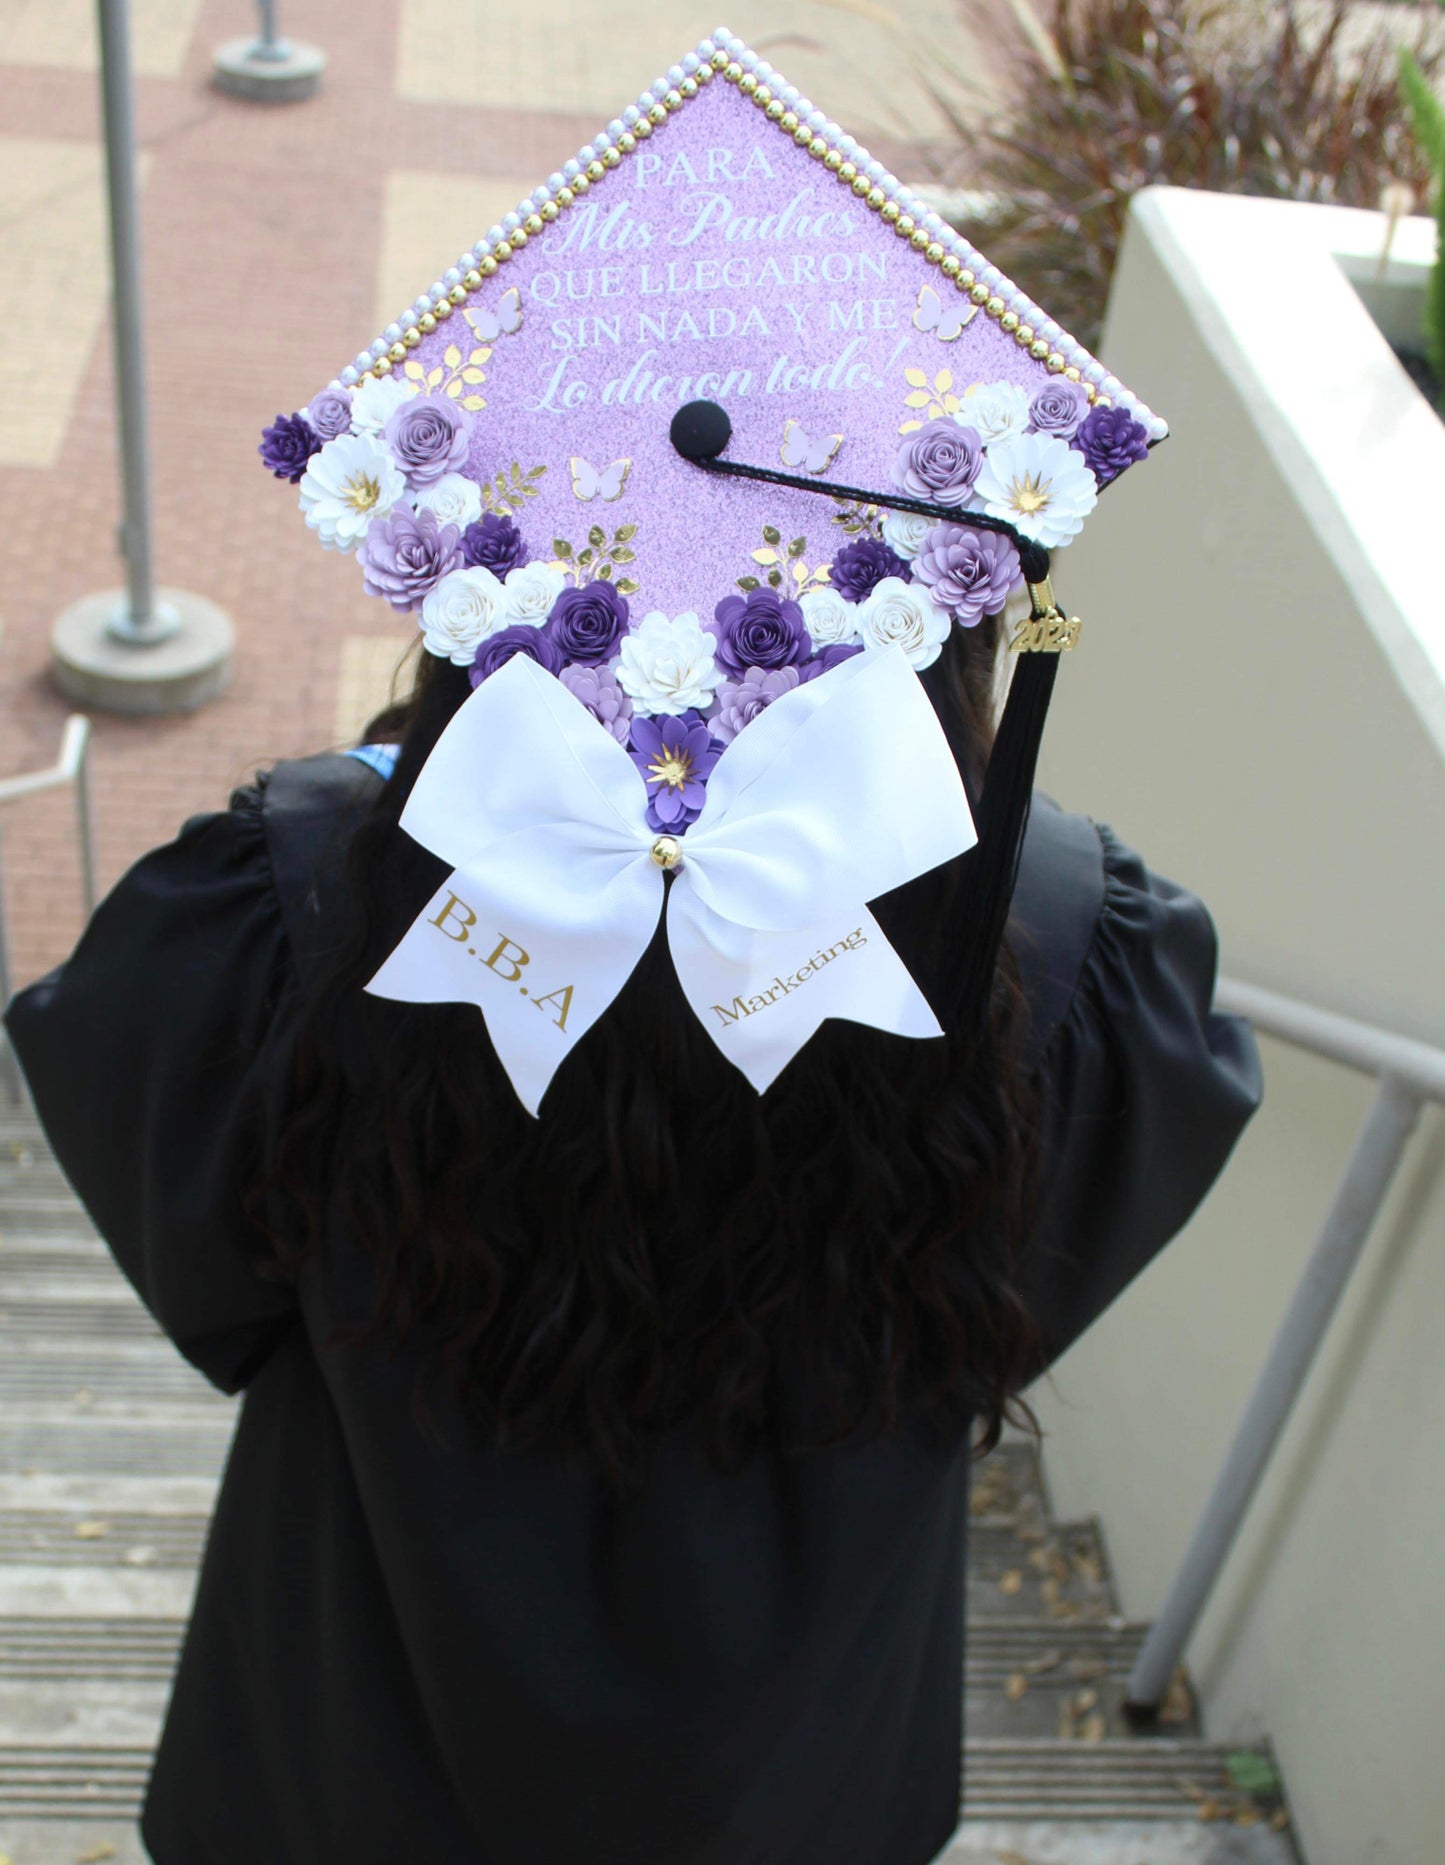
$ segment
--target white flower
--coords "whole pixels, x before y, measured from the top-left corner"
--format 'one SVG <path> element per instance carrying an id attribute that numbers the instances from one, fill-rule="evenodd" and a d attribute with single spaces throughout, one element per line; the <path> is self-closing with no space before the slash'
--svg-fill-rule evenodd
<path id="1" fill-rule="evenodd" d="M 714 661 L 715 637 L 703 629 L 696 614 L 688 611 L 671 620 L 661 612 L 648 613 L 636 631 L 622 638 L 616 681 L 632 699 L 635 713 L 646 715 L 679 714 L 691 707 L 706 709 L 724 676 Z"/>
<path id="2" fill-rule="evenodd" d="M 352 434 L 378 438 L 391 416 L 405 402 L 419 392 L 419 385 L 400 376 L 378 378 L 367 375 L 353 392 L 351 412 Z"/>
<path id="3" fill-rule="evenodd" d="M 372 521 L 387 516 L 405 493 L 405 477 L 385 447 L 374 438 L 344 435 L 326 444 L 311 458 L 299 484 L 300 506 L 308 525 L 317 531 L 324 547 L 350 552 L 364 538 Z"/>
<path id="4" fill-rule="evenodd" d="M 505 581 L 503 601 L 504 619 L 502 626 L 529 625 L 539 627 L 547 620 L 553 605 L 567 584 L 565 575 L 549 563 L 532 562 L 511 570 Z"/>
<path id="5" fill-rule="evenodd" d="M 423 600 L 420 617 L 425 649 L 460 666 L 470 665 L 480 642 L 507 624 L 503 584 L 485 567 L 470 567 L 452 571 L 442 578 Z"/>
<path id="6" fill-rule="evenodd" d="M 1095 478 L 1080 453 L 1059 437 L 1035 433 L 989 446 L 970 502 L 976 507 L 1015 526 L 1019 532 L 1048 548 L 1064 545 L 1076 536 L 1098 499 Z"/>
<path id="7" fill-rule="evenodd" d="M 880 528 L 883 539 L 900 559 L 910 562 L 917 556 L 928 533 L 939 521 L 933 518 L 906 512 L 889 511 L 883 519 Z"/>
<path id="8" fill-rule="evenodd" d="M 999 381 L 994 383 L 976 385 L 966 393 L 954 418 L 958 424 L 974 429 L 984 444 L 1011 439 L 1024 433 L 1029 419 L 1030 397 L 1023 388 L 1013 382 Z"/>
<path id="9" fill-rule="evenodd" d="M 815 649 L 836 644 L 854 642 L 858 636 L 859 606 L 848 601 L 836 590 L 830 587 L 821 587 L 806 591 L 799 600 L 810 638 Z"/>
<path id="10" fill-rule="evenodd" d="M 934 604 L 926 587 L 891 576 L 879 582 L 865 602 L 858 606 L 859 630 L 866 650 L 883 649 L 895 644 L 903 648 L 911 666 L 920 672 L 936 660 L 949 633 L 952 618 Z"/>
<path id="11" fill-rule="evenodd" d="M 415 496 L 416 508 L 432 510 L 441 526 L 455 526 L 463 530 L 480 519 L 482 508 L 480 488 L 475 481 L 460 473 L 446 474 L 433 484 L 421 489 Z"/>

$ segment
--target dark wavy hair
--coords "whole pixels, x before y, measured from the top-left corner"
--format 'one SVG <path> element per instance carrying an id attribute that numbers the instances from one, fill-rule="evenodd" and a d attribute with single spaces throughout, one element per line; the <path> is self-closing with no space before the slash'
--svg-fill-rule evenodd
<path id="1" fill-rule="evenodd" d="M 761 1097 L 723 1057 L 682 999 L 661 928 L 619 998 L 573 1048 L 535 1120 L 519 1106 L 474 1006 L 408 1006 L 363 995 L 360 987 L 446 875 L 396 824 L 425 757 L 470 688 L 464 671 L 422 654 L 410 699 L 372 722 L 367 737 L 401 739 L 398 767 L 350 838 L 345 936 L 309 992 L 295 1040 L 292 1091 L 259 1196 L 279 1275 L 294 1277 L 337 1222 L 372 1263 L 373 1312 L 338 1329 L 336 1343 L 415 1357 L 414 1413 L 424 1429 L 443 1388 L 487 1445 L 576 1460 L 623 1488 L 638 1483 L 660 1435 L 694 1430 L 714 1468 L 735 1471 L 763 1446 L 802 1454 L 927 1415 L 948 1430 L 973 1430 L 977 1456 L 995 1447 L 1005 1420 L 1038 1429 L 1018 1391 L 1036 1366 L 1037 1332 L 1013 1281 L 1031 1200 L 1035 1123 L 1020 1059 L 1027 1010 L 1005 947 L 984 1039 L 913 1040 L 830 1020 Z M 948 1028 L 948 977 L 967 934 L 967 856 L 871 904 Z M 925 682 L 975 800 L 990 750 L 996 625 L 954 635 Z"/>

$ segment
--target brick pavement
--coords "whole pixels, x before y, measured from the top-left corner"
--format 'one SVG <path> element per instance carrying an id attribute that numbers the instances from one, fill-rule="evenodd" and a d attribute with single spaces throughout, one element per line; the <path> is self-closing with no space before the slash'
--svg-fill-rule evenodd
<path id="1" fill-rule="evenodd" d="M 351 564 L 319 549 L 297 514 L 293 492 L 262 474 L 254 450 L 263 424 L 308 399 L 393 314 L 492 222 L 496 207 L 554 169 L 664 67 L 718 23 L 709 4 L 649 4 L 626 34 L 574 0 L 555 0 L 552 34 L 508 32 L 500 93 L 478 62 L 476 21 L 499 13 L 476 0 L 445 0 L 472 61 L 460 80 L 443 55 L 441 0 L 282 0 L 282 28 L 324 46 L 330 61 L 322 94 L 306 105 L 272 108 L 227 99 L 208 88 L 211 49 L 253 20 L 246 0 L 134 0 L 139 134 L 146 161 L 144 236 L 157 576 L 220 601 L 235 618 L 239 642 L 232 690 L 193 717 L 159 720 L 96 719 L 95 786 L 102 885 L 195 810 L 216 805 L 258 765 L 325 746 L 350 732 L 402 639 L 394 615 L 362 595 Z M 0 775 L 50 763 L 68 707 L 47 679 L 49 627 L 63 604 L 122 579 L 113 545 L 118 509 L 98 150 L 100 133 L 90 0 L 0 0 L 0 222 L 8 243 L 3 285 L 10 381 L 0 414 L 0 502 L 7 533 L 0 580 Z M 927 106 L 895 50 L 888 93 L 864 122 L 851 106 L 889 39 L 884 8 L 771 0 L 729 20 L 774 54 L 823 107 L 847 116 L 893 167 L 909 168 L 908 152 L 876 131 Z M 80 926 L 68 800 L 57 795 L 13 808 L 0 826 L 17 980 L 64 955 Z M 463 101 L 468 82 L 494 99 L 477 108 Z M 942 19 L 956 0 L 925 0 Z"/>

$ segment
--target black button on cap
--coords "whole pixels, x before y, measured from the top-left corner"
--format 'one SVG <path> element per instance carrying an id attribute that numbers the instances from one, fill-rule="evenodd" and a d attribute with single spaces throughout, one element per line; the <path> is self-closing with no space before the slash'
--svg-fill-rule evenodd
<path id="1" fill-rule="evenodd" d="M 686 459 L 699 462 L 715 459 L 725 450 L 731 437 L 731 425 L 728 415 L 722 407 L 710 401 L 698 400 L 684 405 L 677 410 L 670 425 L 670 439 L 676 451 Z"/>

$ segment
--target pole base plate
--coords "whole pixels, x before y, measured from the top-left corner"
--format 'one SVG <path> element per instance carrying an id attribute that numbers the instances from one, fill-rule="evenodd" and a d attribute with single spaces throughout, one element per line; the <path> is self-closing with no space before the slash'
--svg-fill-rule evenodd
<path id="1" fill-rule="evenodd" d="M 124 590 L 103 591 L 82 598 L 62 611 L 52 630 L 52 675 L 63 694 L 82 708 L 142 716 L 191 711 L 219 695 L 229 683 L 235 642 L 234 628 L 227 614 L 205 597 L 169 588 L 156 591 L 157 602 L 180 616 L 179 626 L 161 638 L 143 643 L 117 639 L 109 624 L 126 597 Z"/>
<path id="2" fill-rule="evenodd" d="M 260 42 L 252 38 L 223 42 L 213 54 L 212 84 L 224 92 L 251 101 L 286 103 L 305 101 L 317 93 L 326 64 L 325 55 L 319 48 L 290 39 L 280 42 L 275 49 L 285 56 L 265 55 Z"/>

